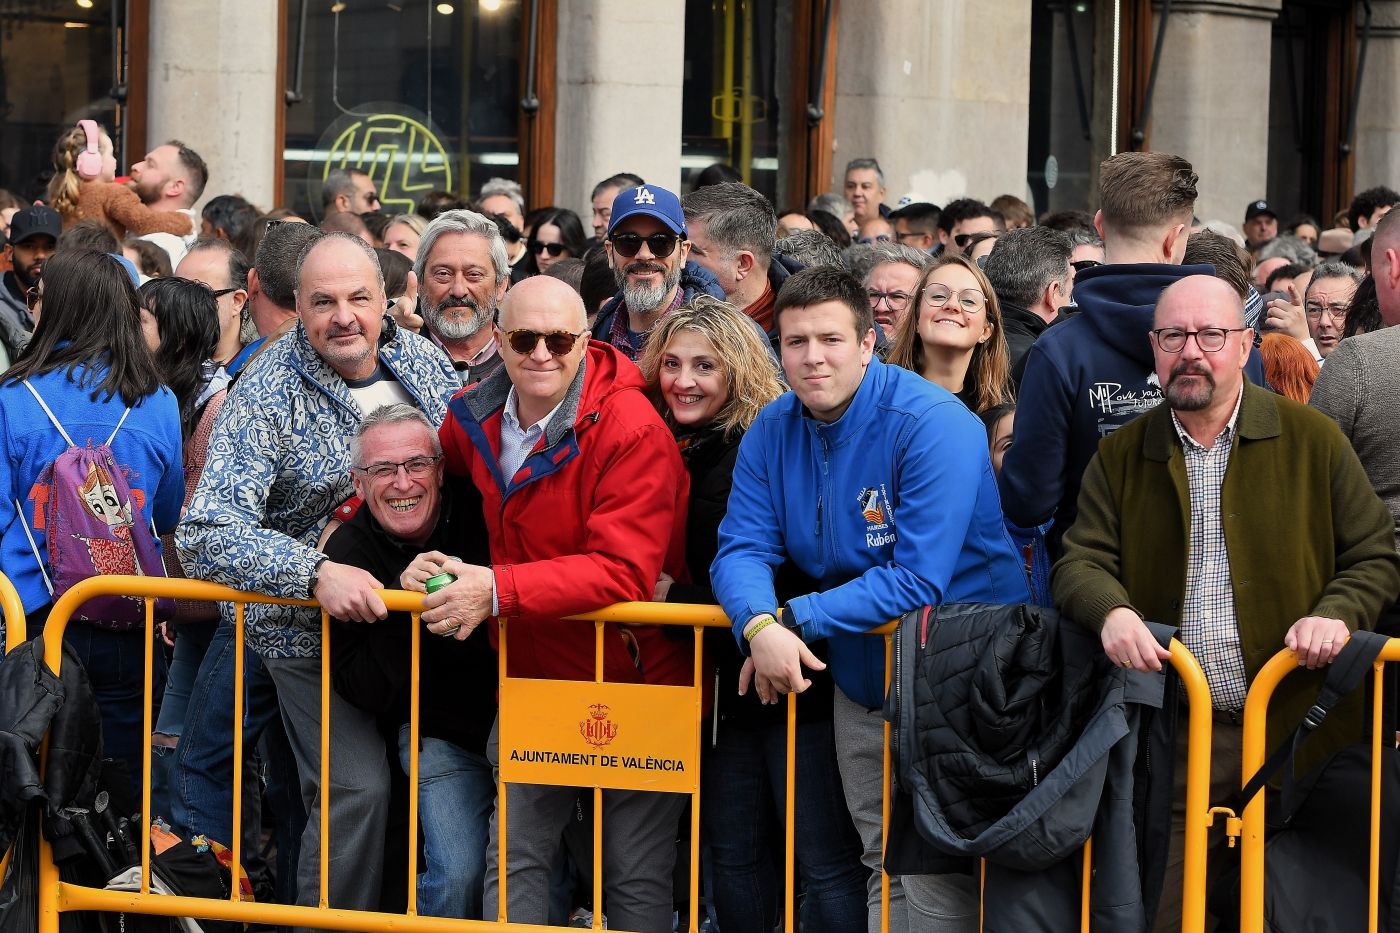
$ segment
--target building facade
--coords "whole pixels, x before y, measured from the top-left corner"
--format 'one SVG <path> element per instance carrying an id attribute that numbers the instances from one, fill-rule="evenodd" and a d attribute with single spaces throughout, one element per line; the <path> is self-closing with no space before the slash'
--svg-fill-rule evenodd
<path id="1" fill-rule="evenodd" d="M 676 188 L 709 163 L 728 162 L 783 209 L 838 187 L 846 160 L 875 155 L 885 169 L 889 201 L 1017 194 L 1039 211 L 1093 207 L 1096 165 L 1113 151 L 1150 147 L 1184 154 L 1201 174 L 1199 216 L 1239 223 L 1247 202 L 1266 196 L 1283 218 L 1305 211 L 1327 222 L 1357 189 L 1400 182 L 1400 0 L 651 0 L 65 0 L 0 0 L 0 186 L 30 197 L 41 187 L 53 142 L 67 124 L 91 116 L 113 130 L 125 166 L 165 139 L 179 137 L 205 156 L 212 170 L 208 195 L 239 192 L 258 205 L 317 212 L 320 181 L 333 166 L 361 166 L 379 183 L 386 210 L 409 209 L 423 191 L 439 188 L 468 195 L 493 175 L 521 180 L 531 206 L 558 204 L 585 213 L 594 182 L 624 169 Z"/>

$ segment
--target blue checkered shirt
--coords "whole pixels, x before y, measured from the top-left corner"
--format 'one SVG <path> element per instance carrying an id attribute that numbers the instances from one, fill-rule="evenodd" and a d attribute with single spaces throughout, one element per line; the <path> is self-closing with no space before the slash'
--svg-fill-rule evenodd
<path id="1" fill-rule="evenodd" d="M 1238 398 L 1233 415 L 1209 449 L 1199 444 L 1183 428 L 1174 410 L 1171 417 L 1183 450 L 1190 496 L 1190 534 L 1188 568 L 1179 638 L 1201 664 L 1209 685 L 1214 709 L 1242 711 L 1248 683 L 1241 648 L 1221 506 L 1221 488 L 1232 450 L 1240 403 Z"/>

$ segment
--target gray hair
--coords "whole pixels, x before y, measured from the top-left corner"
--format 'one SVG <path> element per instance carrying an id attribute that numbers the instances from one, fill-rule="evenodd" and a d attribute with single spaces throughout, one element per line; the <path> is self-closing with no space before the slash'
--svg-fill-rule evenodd
<path id="1" fill-rule="evenodd" d="M 486 239 L 495 270 L 498 284 L 510 275 L 509 260 L 501 233 L 496 223 L 484 215 L 468 209 L 453 209 L 439 214 L 422 232 L 413 270 L 420 284 L 423 282 L 427 260 L 440 236 L 449 233 L 466 233 Z"/>
<path id="2" fill-rule="evenodd" d="M 799 230 L 777 241 L 774 246 L 773 253 L 775 257 L 786 257 L 805 268 L 820 266 L 840 266 L 841 262 L 840 252 L 833 241 L 823 233 L 817 230 Z"/>
<path id="3" fill-rule="evenodd" d="M 1087 228 L 1075 226 L 1063 231 L 1068 236 L 1072 251 L 1077 246 L 1093 246 L 1101 249 L 1104 245 L 1102 237 L 1092 228 Z"/>
<path id="4" fill-rule="evenodd" d="M 1000 236 L 986 260 L 984 271 L 1000 301 L 1026 309 L 1035 304 L 1050 282 L 1067 278 L 1073 247 L 1070 236 L 1063 232 L 1042 226 L 1010 230 Z"/>
<path id="5" fill-rule="evenodd" d="M 708 238 L 731 254 L 739 250 L 747 250 L 753 253 L 760 268 L 765 271 L 771 264 L 777 225 L 776 213 L 770 201 L 750 186 L 737 182 L 702 187 L 685 196 L 682 203 L 687 223 L 696 220 L 704 221 Z"/>
<path id="6" fill-rule="evenodd" d="M 432 439 L 432 447 L 435 456 L 441 456 L 442 450 L 437 429 L 421 410 L 412 405 L 404 403 L 397 403 L 377 407 L 361 419 L 350 440 L 351 465 L 359 465 L 361 457 L 363 436 L 374 426 L 407 423 L 418 423 L 427 429 Z"/>
<path id="7" fill-rule="evenodd" d="M 881 262 L 875 244 L 855 243 L 841 251 L 841 264 L 859 283 L 864 283 L 873 267 Z"/>
<path id="8" fill-rule="evenodd" d="M 845 171 L 846 175 L 855 170 L 873 170 L 877 175 L 877 179 L 880 186 L 884 188 L 885 182 L 885 178 L 882 170 L 877 160 L 873 158 L 858 158 L 848 161 Z"/>
<path id="9" fill-rule="evenodd" d="M 809 203 L 808 212 L 820 210 L 828 212 L 839 219 L 851 211 L 851 205 L 843 195 L 829 192 L 814 197 Z"/>
<path id="10" fill-rule="evenodd" d="M 515 206 L 518 212 L 523 216 L 525 212 L 525 202 L 521 185 L 514 181 L 499 177 L 489 178 L 481 187 L 477 199 L 478 204 L 487 198 L 495 196 L 504 196 L 509 198 Z"/>
<path id="11" fill-rule="evenodd" d="M 366 173 L 357 169 L 351 169 L 337 168 L 328 173 L 322 184 L 321 199 L 323 209 L 328 207 L 341 195 L 353 197 L 355 191 L 354 176 L 364 176 L 368 177 Z"/>
<path id="12" fill-rule="evenodd" d="M 376 282 L 382 294 L 384 290 L 384 281 L 382 269 L 373 247 L 356 235 L 340 232 L 323 232 L 305 243 L 298 256 L 295 269 L 296 295 L 300 296 L 304 266 L 315 249 L 331 242 L 346 242 L 352 244 L 368 258 L 374 270 Z"/>
<path id="13" fill-rule="evenodd" d="M 1345 279 L 1357 284 L 1363 280 L 1364 276 L 1362 272 L 1349 264 L 1336 260 L 1329 260 L 1318 265 L 1314 270 L 1303 298 L 1310 293 L 1314 285 L 1323 279 L 1336 278 Z"/>
<path id="14" fill-rule="evenodd" d="M 1318 256 L 1315 250 L 1301 239 L 1290 234 L 1284 234 L 1276 237 L 1260 247 L 1257 256 L 1257 263 L 1273 258 L 1284 258 L 1290 263 L 1297 263 L 1315 267 L 1318 262 Z"/>
<path id="15" fill-rule="evenodd" d="M 872 263 L 862 281 L 864 283 L 874 268 L 883 263 L 899 263 L 909 265 L 922 274 L 926 269 L 932 257 L 924 251 L 895 242 L 878 242 L 869 244 L 872 250 Z"/>

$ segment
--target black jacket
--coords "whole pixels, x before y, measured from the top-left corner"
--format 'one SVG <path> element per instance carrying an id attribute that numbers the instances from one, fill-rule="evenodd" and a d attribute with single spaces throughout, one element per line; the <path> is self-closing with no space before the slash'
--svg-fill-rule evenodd
<path id="1" fill-rule="evenodd" d="M 1093 833 L 1095 870 L 1091 896 L 1092 927 L 1100 933 L 1138 933 L 1150 925 L 1170 823 L 1170 805 L 1158 806 L 1162 778 L 1170 789 L 1170 766 L 1148 773 L 1151 756 L 1138 756 L 1147 721 L 1143 711 L 1161 709 L 1166 677 L 1125 672 L 1109 664 L 1094 633 L 1061 622 L 1053 610 L 1024 606 L 957 605 L 920 610 L 905 616 L 897 636 L 896 689 L 892 691 L 898 776 L 911 820 L 891 820 L 890 859 L 918 853 L 909 843 L 911 822 L 934 853 L 987 859 L 985 931 L 1065 930 L 1079 927 L 1081 845 Z"/>
<path id="2" fill-rule="evenodd" d="M 436 637 L 424 630 L 420 647 L 420 734 L 449 741 L 466 750 L 482 755 L 497 709 L 497 658 L 484 623 L 464 640 Z M 443 491 L 442 515 L 432 536 L 421 548 L 395 540 L 374 520 L 367 505 L 362 505 L 353 518 L 336 530 L 326 542 L 325 553 L 331 559 L 367 570 L 386 587 L 397 588 L 400 574 L 418 553 L 435 549 L 460 558 L 466 563 L 490 564 L 479 494 L 471 484 L 449 480 Z M 410 616 L 393 612 L 386 620 L 370 624 L 335 620 L 330 644 L 333 687 L 350 703 L 374 715 L 391 732 L 409 721 L 411 646 Z"/>
<path id="3" fill-rule="evenodd" d="M 65 645 L 60 675 L 56 676 L 43 661 L 43 638 L 30 639 L 0 660 L 0 852 L 7 850 L 14 839 L 24 813 L 33 801 L 46 801 L 46 811 L 51 817 L 72 804 L 91 806 L 102 758 L 100 715 L 88 676 L 77 656 Z M 47 767 L 42 778 L 38 769 L 38 748 L 46 732 L 50 737 Z"/>
<path id="4" fill-rule="evenodd" d="M 1010 370 L 1014 382 L 1018 385 L 1020 377 L 1024 371 L 1024 361 L 1031 347 L 1045 330 L 1061 320 L 1059 316 L 1052 322 L 1046 322 L 1040 315 L 1014 304 L 1003 302 L 1000 307 L 1009 358 Z"/>
<path id="5" fill-rule="evenodd" d="M 725 516 L 741 434 L 727 439 L 714 429 L 682 433 L 678 438 L 690 478 L 690 494 L 686 531 L 686 560 L 692 583 L 673 583 L 667 597 L 667 602 L 711 604 L 717 601 L 709 584 L 709 568 L 717 551 L 718 526 Z M 737 691 L 739 673 L 744 659 L 729 628 L 706 630 L 706 656 L 711 678 L 717 676 L 716 717 L 726 725 L 742 728 L 760 728 L 785 723 L 786 704 L 763 706 L 753 688 L 742 698 Z M 813 686 L 803 694 L 797 704 L 799 721 L 808 722 L 831 719 L 833 682 L 828 673 L 812 676 Z M 786 562 L 775 574 L 775 592 L 781 600 L 817 590 L 818 583 Z M 826 660 L 826 641 L 819 641 L 808 647 L 821 659 Z"/>

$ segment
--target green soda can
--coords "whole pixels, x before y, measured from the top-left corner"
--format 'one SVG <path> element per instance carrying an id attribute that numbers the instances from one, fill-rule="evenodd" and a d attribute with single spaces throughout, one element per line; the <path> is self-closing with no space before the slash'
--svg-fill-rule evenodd
<path id="1" fill-rule="evenodd" d="M 428 579 L 425 584 L 426 593 L 433 593 L 448 586 L 452 583 L 456 581 L 457 577 L 453 574 L 444 572 Z"/>

